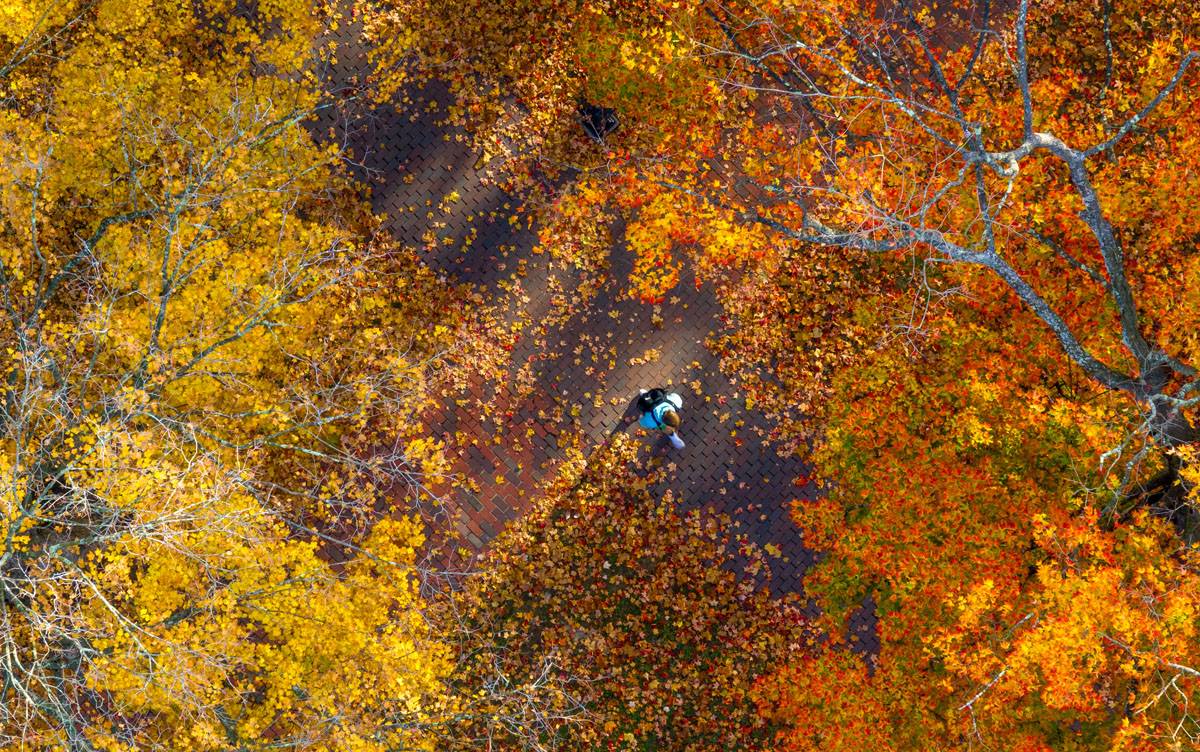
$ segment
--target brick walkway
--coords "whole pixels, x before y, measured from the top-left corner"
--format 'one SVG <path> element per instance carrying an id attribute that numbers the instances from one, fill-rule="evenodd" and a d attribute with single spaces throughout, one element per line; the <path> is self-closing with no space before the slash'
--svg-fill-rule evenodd
<path id="1" fill-rule="evenodd" d="M 739 538 L 761 546 L 772 544 L 783 553 L 771 561 L 774 593 L 800 592 L 801 576 L 812 561 L 785 506 L 808 491 L 793 484 L 806 470 L 798 459 L 778 456 L 762 439 L 767 427 L 759 414 L 745 407 L 743 394 L 724 374 L 704 343 L 721 325 L 721 308 L 712 288 L 685 277 L 672 297 L 656 309 L 626 296 L 632 259 L 619 241 L 611 250 L 606 283 L 581 306 L 574 300 L 582 281 L 580 273 L 534 251 L 536 232 L 509 223 L 518 202 L 487 181 L 462 135 L 439 125 L 437 115 L 422 108 L 398 110 L 384 106 L 338 126 L 371 186 L 373 207 L 400 241 L 423 250 L 424 261 L 450 278 L 473 285 L 519 333 L 512 354 L 509 380 L 475 386 L 429 412 L 431 431 L 446 441 L 455 459 L 454 470 L 469 481 L 453 491 L 447 505 L 460 512 L 457 524 L 464 541 L 479 550 L 521 511 L 573 443 L 588 451 L 617 431 L 637 432 L 632 404 L 639 388 L 670 385 L 683 396 L 685 450 L 668 450 L 657 437 L 643 436 L 645 460 L 666 463 L 669 486 L 684 509 L 704 507 L 729 516 Z M 365 66 L 353 48 L 339 50 L 338 62 L 325 77 L 332 92 L 352 90 Z M 448 101 L 446 92 L 435 85 L 411 94 L 415 100 Z M 452 192 L 458 197 L 443 212 L 439 207 Z M 485 417 L 481 405 L 490 405 L 492 418 Z"/>

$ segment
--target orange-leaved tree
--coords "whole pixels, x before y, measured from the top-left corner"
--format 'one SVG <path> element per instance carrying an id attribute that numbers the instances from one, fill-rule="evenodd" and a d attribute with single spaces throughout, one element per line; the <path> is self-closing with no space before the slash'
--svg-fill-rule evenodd
<path id="1" fill-rule="evenodd" d="M 764 709 L 792 727 L 780 743 L 794 749 L 855 748 L 841 720 L 854 707 L 821 702 L 829 688 L 808 695 L 797 685 L 815 673 L 861 695 L 872 716 L 888 720 L 879 747 L 999 745 L 1016 749 L 1154 748 L 1195 743 L 1196 670 L 1193 470 L 1196 306 L 1187 300 L 1198 263 L 1185 195 L 1195 179 L 1196 50 L 1200 47 L 1200 15 L 1181 5 L 1022 3 L 1000 7 L 981 4 L 928 10 L 907 4 L 879 14 L 817 4 L 773 7 L 755 23 L 729 23 L 728 56 L 743 68 L 747 95 L 779 101 L 759 113 L 772 128 L 790 127 L 800 150 L 771 149 L 727 172 L 745 192 L 703 193 L 705 201 L 786 238 L 784 270 L 835 251 L 858 270 L 872 255 L 887 273 L 912 272 L 836 309 L 788 292 L 800 286 L 770 279 L 769 300 L 805 311 L 818 326 L 862 341 L 824 385 L 817 459 L 827 495 L 796 513 L 812 545 L 830 552 L 806 583 L 825 607 L 830 633 L 868 595 L 879 605 L 881 649 L 872 667 L 855 667 L 838 651 L 804 660 L 764 686 Z M 749 341 L 785 364 L 796 335 L 768 316 L 761 332 L 733 334 L 730 346 Z M 676 183 L 700 194 L 692 165 L 683 165 Z M 764 386 L 787 401 L 789 383 L 767 377 Z"/>
<path id="2" fill-rule="evenodd" d="M 677 165 L 689 202 L 697 194 L 746 223 L 769 228 L 799 248 L 826 247 L 904 258 L 914 266 L 913 282 L 930 297 L 962 291 L 967 296 L 992 277 L 1004 283 L 992 293 L 1012 297 L 1040 320 L 1040 327 L 1072 364 L 1101 386 L 1126 395 L 1144 415 L 1143 435 L 1163 447 L 1196 440 L 1189 412 L 1195 401 L 1193 307 L 1180 300 L 1194 265 L 1186 196 L 1192 182 L 1198 36 L 1195 10 L 1168 5 L 1132 20 L 1134 6 L 1022 3 L 1004 13 L 988 4 L 933 10 L 902 4 L 883 16 L 832 4 L 786 4 L 751 23 L 736 17 L 723 22 L 730 40 L 723 50 L 747 95 L 770 102 L 755 112 L 754 142 L 741 138 L 742 159 L 721 165 L 736 191 L 706 191 L 693 164 Z"/>
<path id="3" fill-rule="evenodd" d="M 869 707 L 880 748 L 907 749 L 924 744 L 967 748 L 981 741 L 1010 748 L 1058 748 L 1064 739 L 1076 739 L 1082 749 L 1109 742 L 1127 721 L 1138 723 L 1148 739 L 1165 729 L 1171 704 L 1155 705 L 1165 682 L 1187 687 L 1187 669 L 1200 657 L 1185 635 L 1191 627 L 1162 618 L 1160 595 L 1188 600 L 1196 575 L 1172 526 L 1144 513 L 1118 514 L 1099 524 L 1098 511 L 1114 500 L 1119 478 L 1106 479 L 1095 472 L 1096 457 L 1137 426 L 1118 398 L 1064 367 L 1053 344 L 1039 347 L 1031 317 L 1010 309 L 1008 327 L 996 327 L 997 310 L 957 311 L 952 322 L 932 322 L 940 334 L 916 356 L 899 340 L 834 377 L 824 432 L 813 458 L 826 485 L 822 497 L 794 509 L 807 544 L 827 553 L 805 580 L 806 590 L 821 603 L 826 634 L 839 636 L 849 615 L 869 596 L 876 607 L 880 648 L 868 663 L 849 660 L 841 648 L 802 658 L 763 687 L 764 711 L 791 728 L 780 744 L 791 749 L 853 749 L 858 742 L 845 729 L 846 719 Z M 1046 529 L 1085 530 L 1115 554 L 1110 573 L 1129 572 L 1107 580 L 1105 609 L 1052 594 L 1047 587 L 1084 588 L 1090 575 L 1086 569 L 1067 569 L 1043 544 Z M 1115 648 L 1099 626 L 1104 618 L 1123 631 L 1109 633 L 1141 653 L 1140 683 L 1122 682 Z M 1013 651 L 1018 639 L 1033 628 L 1062 641 L 1054 649 L 1021 658 Z M 1165 584 L 1161 590 L 1146 589 L 1143 568 L 1150 559 Z M 1046 678 L 1063 672 L 1076 676 L 1075 696 Z M 1076 617 L 1095 620 L 1096 629 L 1059 629 Z M 858 700 L 831 704 L 821 698 L 845 694 Z M 1133 538 L 1146 542 L 1136 551 L 1118 543 Z M 814 674 L 830 685 L 810 691 Z M 1182 636 L 1159 642 L 1163 629 Z M 1108 663 L 1084 657 L 1104 654 Z"/>

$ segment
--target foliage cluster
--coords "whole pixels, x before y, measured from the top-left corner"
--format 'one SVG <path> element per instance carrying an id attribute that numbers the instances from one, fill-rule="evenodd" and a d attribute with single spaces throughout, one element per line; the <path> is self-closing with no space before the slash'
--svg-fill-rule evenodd
<path id="1" fill-rule="evenodd" d="M 502 677 L 543 709 L 544 717 L 533 740 L 548 749 L 594 749 L 772 749 L 773 728 L 757 711 L 752 693 L 755 682 L 812 639 L 798 612 L 770 598 L 749 579 L 735 577 L 736 563 L 722 520 L 697 512 L 680 514 L 670 494 L 660 497 L 651 491 L 657 479 L 636 464 L 635 444 L 620 438 L 587 458 L 576 457 L 528 513 L 507 528 L 489 551 L 481 569 L 448 613 L 452 629 L 468 638 L 455 677 L 463 697 L 486 693 Z M 521 715 L 509 709 L 491 708 L 479 713 L 457 733 L 461 749 L 514 748 L 526 741 L 500 720 Z"/>
<path id="2" fill-rule="evenodd" d="M 423 478 L 440 467 L 439 448 L 426 440 L 419 417 L 440 378 L 429 364 L 457 344 L 453 294 L 410 254 L 378 237 L 336 149 L 316 144 L 306 125 L 325 108 L 314 76 L 317 37 L 331 19 L 312 3 L 154 2 L 3 3 L 0 42 L 3 113 L 0 117 L 0 346 L 4 353 L 0 452 L 0 748 L 129 750 L 288 747 L 363 751 L 427 745 L 430 728 L 449 706 L 441 681 L 451 666 L 449 650 L 424 618 L 417 558 L 424 532 L 391 501 L 423 494 Z"/>

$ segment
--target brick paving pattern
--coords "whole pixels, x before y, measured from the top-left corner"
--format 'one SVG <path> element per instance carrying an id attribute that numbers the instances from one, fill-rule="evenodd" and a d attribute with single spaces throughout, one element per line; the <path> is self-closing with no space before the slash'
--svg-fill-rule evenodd
<path id="1" fill-rule="evenodd" d="M 642 435 L 644 460 L 666 466 L 665 488 L 670 488 L 683 509 L 705 508 L 730 517 L 734 535 L 754 544 L 778 546 L 782 557 L 770 559 L 774 594 L 801 593 L 801 578 L 813 561 L 787 511 L 787 504 L 810 493 L 793 483 L 807 474 L 800 459 L 779 456 L 762 438 L 768 428 L 760 414 L 745 407 L 744 398 L 704 342 L 720 329 L 722 309 L 711 286 L 684 277 L 674 294 L 657 309 L 627 296 L 632 259 L 619 241 L 610 249 L 610 271 L 602 287 L 581 306 L 575 299 L 583 282 L 579 273 L 535 251 L 536 231 L 508 221 L 519 202 L 489 181 L 461 134 L 440 124 L 437 112 L 418 106 L 402 108 L 380 107 L 334 125 L 339 138 L 345 138 L 371 188 L 374 212 L 386 216 L 386 228 L 405 244 L 422 249 L 425 262 L 449 278 L 476 286 L 521 332 L 512 351 L 510 378 L 501 383 L 479 384 L 429 411 L 430 428 L 452 450 L 455 472 L 472 481 L 474 488 L 455 488 L 448 502 L 463 540 L 477 551 L 517 516 L 575 441 L 586 451 L 620 430 Z M 683 396 L 683 450 L 673 450 L 635 426 L 637 389 L 668 385 Z M 339 50 L 337 63 L 325 75 L 332 92 L 352 92 L 367 70 L 363 58 L 351 44 Z M 874 625 L 865 610 L 851 628 L 860 645 L 872 653 Z M 449 102 L 447 91 L 435 83 L 409 95 L 415 101 Z M 458 197 L 444 213 L 438 206 L 452 191 Z M 353 37 L 352 23 L 341 32 L 342 40 Z"/>

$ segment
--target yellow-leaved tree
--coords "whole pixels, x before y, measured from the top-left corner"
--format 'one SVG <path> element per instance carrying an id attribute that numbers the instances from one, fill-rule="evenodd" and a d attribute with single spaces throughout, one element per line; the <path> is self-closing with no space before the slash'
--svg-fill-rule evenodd
<path id="1" fill-rule="evenodd" d="M 446 650 L 422 619 L 417 565 L 423 530 L 390 500 L 423 492 L 420 478 L 439 469 L 438 447 L 420 434 L 417 413 L 428 399 L 430 363 L 455 341 L 454 322 L 442 316 L 448 293 L 406 253 L 378 239 L 341 167 L 339 152 L 316 142 L 306 126 L 323 106 L 314 72 L 323 10 L 307 0 L 246 4 L 225 0 L 18 0 L 0 4 L 0 365 L 0 749 L 301 749 L 369 750 L 425 748 L 444 701 L 440 681 L 450 665 Z"/>

